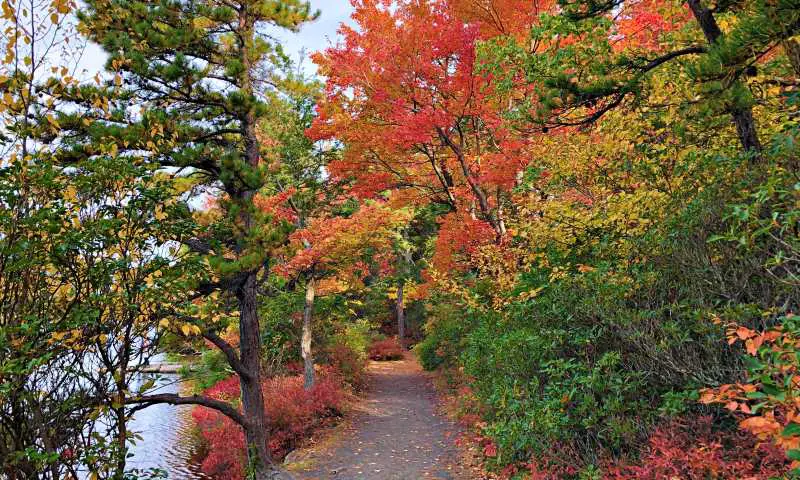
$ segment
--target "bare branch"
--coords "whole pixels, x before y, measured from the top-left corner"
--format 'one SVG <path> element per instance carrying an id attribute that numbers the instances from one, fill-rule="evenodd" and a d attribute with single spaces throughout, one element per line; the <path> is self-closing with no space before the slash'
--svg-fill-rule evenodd
<path id="1" fill-rule="evenodd" d="M 196 395 L 188 396 L 182 396 L 175 394 L 168 394 L 156 394 L 127 399 L 127 403 L 138 405 L 131 410 L 134 411 L 140 410 L 156 404 L 185 405 L 198 405 L 213 409 L 223 414 L 244 428 L 248 428 L 248 423 L 243 415 L 229 403 L 208 397 Z"/>

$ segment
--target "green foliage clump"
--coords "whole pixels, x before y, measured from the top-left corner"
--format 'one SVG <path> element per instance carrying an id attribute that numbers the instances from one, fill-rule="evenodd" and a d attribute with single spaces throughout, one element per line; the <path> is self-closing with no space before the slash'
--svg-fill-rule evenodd
<path id="1" fill-rule="evenodd" d="M 454 366 L 463 347 L 466 335 L 471 329 L 470 323 L 464 321 L 467 316 L 451 303 L 442 301 L 443 302 L 434 302 L 428 314 L 428 323 L 425 330 L 426 336 L 414 349 L 423 367 L 428 370 L 433 370 L 440 367 Z"/>
<path id="2" fill-rule="evenodd" d="M 371 322 L 367 319 L 359 319 L 351 323 L 346 324 L 339 333 L 332 338 L 332 343 L 345 346 L 354 352 L 362 361 L 366 359 L 367 354 L 367 350 L 371 341 L 373 333 L 373 328 Z"/>
<path id="3" fill-rule="evenodd" d="M 729 346 L 719 319 L 757 329 L 780 323 L 781 314 L 800 305 L 798 276 L 800 196 L 793 139 L 797 131 L 775 135 L 769 161 L 741 175 L 746 157 L 690 156 L 684 169 L 704 169 L 703 185 L 674 190 L 667 200 L 668 208 L 656 210 L 661 220 L 621 240 L 611 224 L 600 224 L 566 249 L 556 242 L 536 245 L 542 263 L 519 274 L 505 304 L 495 309 L 460 307 L 456 297 L 437 302 L 429 313 L 426 337 L 415 349 L 426 369 L 460 367 L 482 409 L 482 432 L 497 450 L 490 463 L 502 466 L 546 457 L 556 451 L 569 451 L 576 471 L 603 471 L 610 458 L 636 458 L 652 429 L 676 415 L 720 414 L 716 408 L 697 403 L 699 388 L 739 381 L 744 370 L 744 356 Z M 469 291 L 485 298 L 487 290 L 478 283 Z"/>

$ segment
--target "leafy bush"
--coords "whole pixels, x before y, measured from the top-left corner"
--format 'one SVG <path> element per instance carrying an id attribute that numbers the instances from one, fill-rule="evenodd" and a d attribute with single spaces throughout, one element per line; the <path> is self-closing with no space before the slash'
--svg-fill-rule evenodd
<path id="1" fill-rule="evenodd" d="M 357 390 L 362 389 L 366 384 L 365 357 L 348 346 L 340 344 L 335 344 L 328 347 L 327 352 L 328 360 L 331 367 L 340 374 L 345 382 Z"/>
<path id="2" fill-rule="evenodd" d="M 268 447 L 274 457 L 281 458 L 292 449 L 315 428 L 330 422 L 332 418 L 341 415 L 345 397 L 340 376 L 331 371 L 320 376 L 312 390 L 304 390 L 302 376 L 276 377 L 265 381 L 262 388 L 267 415 Z M 203 407 L 196 407 L 192 415 L 208 448 L 201 467 L 203 472 L 216 478 L 229 480 L 245 478 L 246 456 L 243 430 L 231 420 L 216 411 Z M 240 394 L 238 377 L 230 377 L 209 388 L 204 394 L 221 400 L 237 402 Z"/>
<path id="3" fill-rule="evenodd" d="M 712 417 L 706 416 L 694 419 L 686 418 L 673 420 L 657 428 L 650 437 L 643 456 L 637 464 L 619 464 L 609 467 L 606 478 L 616 480 L 657 480 L 669 478 L 677 478 L 689 480 L 760 478 L 782 478 L 788 470 L 788 462 L 780 449 L 768 444 L 761 443 L 749 433 L 715 429 Z"/>
<path id="4" fill-rule="evenodd" d="M 779 318 L 779 324 L 765 332 L 759 332 L 731 322 L 727 327 L 728 342 L 732 344 L 742 342 L 747 353 L 747 381 L 739 383 L 728 384 L 715 388 L 702 390 L 700 401 L 707 404 L 721 404 L 740 419 L 740 427 L 756 436 L 761 441 L 770 442 L 784 450 L 793 461 L 794 473 L 800 473 L 800 401 L 800 386 L 797 379 L 800 372 L 800 317 L 790 314 Z"/>
<path id="5" fill-rule="evenodd" d="M 638 212 L 637 223 L 650 214 L 660 219 L 645 230 L 620 230 L 603 215 L 629 215 L 634 206 L 627 205 L 622 212 L 584 209 L 574 215 L 587 228 L 570 227 L 569 249 L 563 246 L 563 223 L 534 222 L 536 262 L 513 279 L 512 288 L 501 295 L 484 279 L 464 278 L 470 296 L 484 301 L 458 302 L 465 297 L 433 302 L 424 339 L 415 349 L 425 368 L 461 369 L 481 406 L 480 432 L 491 446 L 488 464 L 500 471 L 537 459 L 534 478 L 596 478 L 617 461 L 632 467 L 613 470 L 623 478 L 669 478 L 675 471 L 678 478 L 762 478 L 784 465 L 770 456 L 754 456 L 755 440 L 736 431 L 736 422 L 726 421 L 724 430 L 701 434 L 698 426 L 678 435 L 677 430 L 666 430 L 664 415 L 715 415 L 725 419 L 725 412 L 690 402 L 699 386 L 739 383 L 750 362 L 726 341 L 724 328 L 712 320 L 718 317 L 748 328 L 774 325 L 783 310 L 800 307 L 797 278 L 798 235 L 797 177 L 769 164 L 752 176 L 740 176 L 740 158 L 696 158 L 684 168 L 704 168 L 703 188 L 675 192 L 652 212 Z M 775 348 L 760 354 L 761 370 L 752 376 L 759 396 L 766 377 L 779 378 L 774 369 Z M 779 436 L 788 419 L 778 410 L 771 432 Z M 720 400 L 741 406 L 746 392 L 728 387 L 727 393 L 739 397 Z M 764 397 L 746 402 L 751 410 Z M 787 444 L 796 441 L 792 435 L 781 440 Z M 660 448 L 666 449 L 662 458 L 653 452 Z"/>
<path id="6" fill-rule="evenodd" d="M 371 344 L 368 351 L 368 355 L 371 360 L 381 361 L 398 360 L 402 359 L 404 355 L 404 349 L 396 337 L 390 337 L 381 340 L 377 340 Z"/>
<path id="7" fill-rule="evenodd" d="M 475 318 L 463 312 L 454 304 L 448 301 L 435 301 L 428 315 L 428 319 L 425 329 L 426 337 L 415 346 L 414 350 L 422 365 L 427 370 L 433 370 L 441 366 L 456 366 L 460 351 L 462 351 L 466 336 L 472 326 L 472 322 L 464 320 Z"/>
<path id="8" fill-rule="evenodd" d="M 341 331 L 332 338 L 331 344 L 336 345 L 342 345 L 350 349 L 351 351 L 365 359 L 367 358 L 367 352 L 372 336 L 372 325 L 370 321 L 366 319 L 359 319 L 358 321 L 347 323 Z"/>
<path id="9" fill-rule="evenodd" d="M 650 409 L 641 374 L 627 369 L 618 351 L 589 351 L 588 346 L 599 340 L 595 332 L 584 332 L 578 329 L 518 329 L 503 331 L 487 322 L 469 335 L 469 343 L 462 356 L 465 373 L 470 377 L 473 391 L 489 408 L 483 433 L 493 438 L 497 445 L 496 463 L 501 465 L 537 456 L 554 445 L 581 445 L 602 443 L 615 449 L 630 448 L 636 443 L 642 418 Z M 578 447 L 573 462 L 588 463 L 592 451 Z M 568 356 L 564 353 L 583 349 L 583 355 Z"/>

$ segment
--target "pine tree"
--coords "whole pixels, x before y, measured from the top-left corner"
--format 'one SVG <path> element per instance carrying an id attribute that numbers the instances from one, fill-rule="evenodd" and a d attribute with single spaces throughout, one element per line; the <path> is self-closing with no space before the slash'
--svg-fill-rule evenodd
<path id="1" fill-rule="evenodd" d="M 268 32 L 274 28 L 295 29 L 316 16 L 302 0 L 219 0 L 183 1 L 161 0 L 90 0 L 79 16 L 87 35 L 109 52 L 108 68 L 116 72 L 115 83 L 129 92 L 128 114 L 115 127 L 106 122 L 100 135 L 113 139 L 126 150 L 146 154 L 143 160 L 155 166 L 189 173 L 203 185 L 206 193 L 216 195 L 223 216 L 202 236 L 180 239 L 185 248 L 205 257 L 214 274 L 187 291 L 183 310 L 173 312 L 173 318 L 189 323 L 184 333 L 190 333 L 195 327 L 224 353 L 241 384 L 242 413 L 226 403 L 196 396 L 150 395 L 135 400 L 142 404 L 164 402 L 176 404 L 201 404 L 217 409 L 242 425 L 246 438 L 251 478 L 275 478 L 282 475 L 270 459 L 261 386 L 261 345 L 258 312 L 258 292 L 273 244 L 279 236 L 252 202 L 258 192 L 266 183 L 270 173 L 256 135 L 260 120 L 271 114 L 267 96 L 283 86 L 280 72 L 288 60 Z M 239 319 L 240 343 L 238 351 L 218 336 L 212 322 L 185 314 L 194 304 L 208 296 L 235 304 Z M 141 107 L 130 115 L 131 106 Z"/>
<path id="2" fill-rule="evenodd" d="M 491 65 L 503 65 L 507 78 L 523 73 L 538 94 L 528 98 L 519 111 L 530 111 L 545 133 L 548 128 L 590 124 L 631 98 L 640 98 L 654 72 L 670 65 L 679 65 L 711 112 L 730 116 L 743 150 L 754 159 L 760 158 L 762 147 L 753 113 L 756 97 L 748 86 L 748 78 L 759 75 L 759 65 L 782 49 L 792 59 L 792 39 L 800 30 L 800 5 L 797 0 L 758 0 L 713 2 L 697 0 L 667 2 L 607 0 L 559 0 L 560 8 L 542 16 L 532 30 L 529 44 L 520 44 L 516 49 L 502 42 L 485 49 Z M 522 73 L 515 65 L 524 65 Z"/>

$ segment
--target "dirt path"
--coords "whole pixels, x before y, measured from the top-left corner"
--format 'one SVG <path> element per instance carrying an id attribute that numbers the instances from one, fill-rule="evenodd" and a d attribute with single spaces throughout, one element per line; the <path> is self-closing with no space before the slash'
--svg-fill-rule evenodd
<path id="1" fill-rule="evenodd" d="M 409 357 L 402 361 L 390 362 L 372 362 L 369 367 L 371 385 L 366 400 L 362 402 L 345 431 L 321 451 L 311 453 L 298 463 L 298 467 L 306 466 L 305 471 L 300 468 L 295 469 L 296 478 L 304 480 L 418 480 L 422 479 L 465 480 L 475 479 L 468 467 L 461 466 L 459 452 L 455 445 L 456 427 L 436 411 L 435 394 L 432 385 L 415 360 Z"/>

